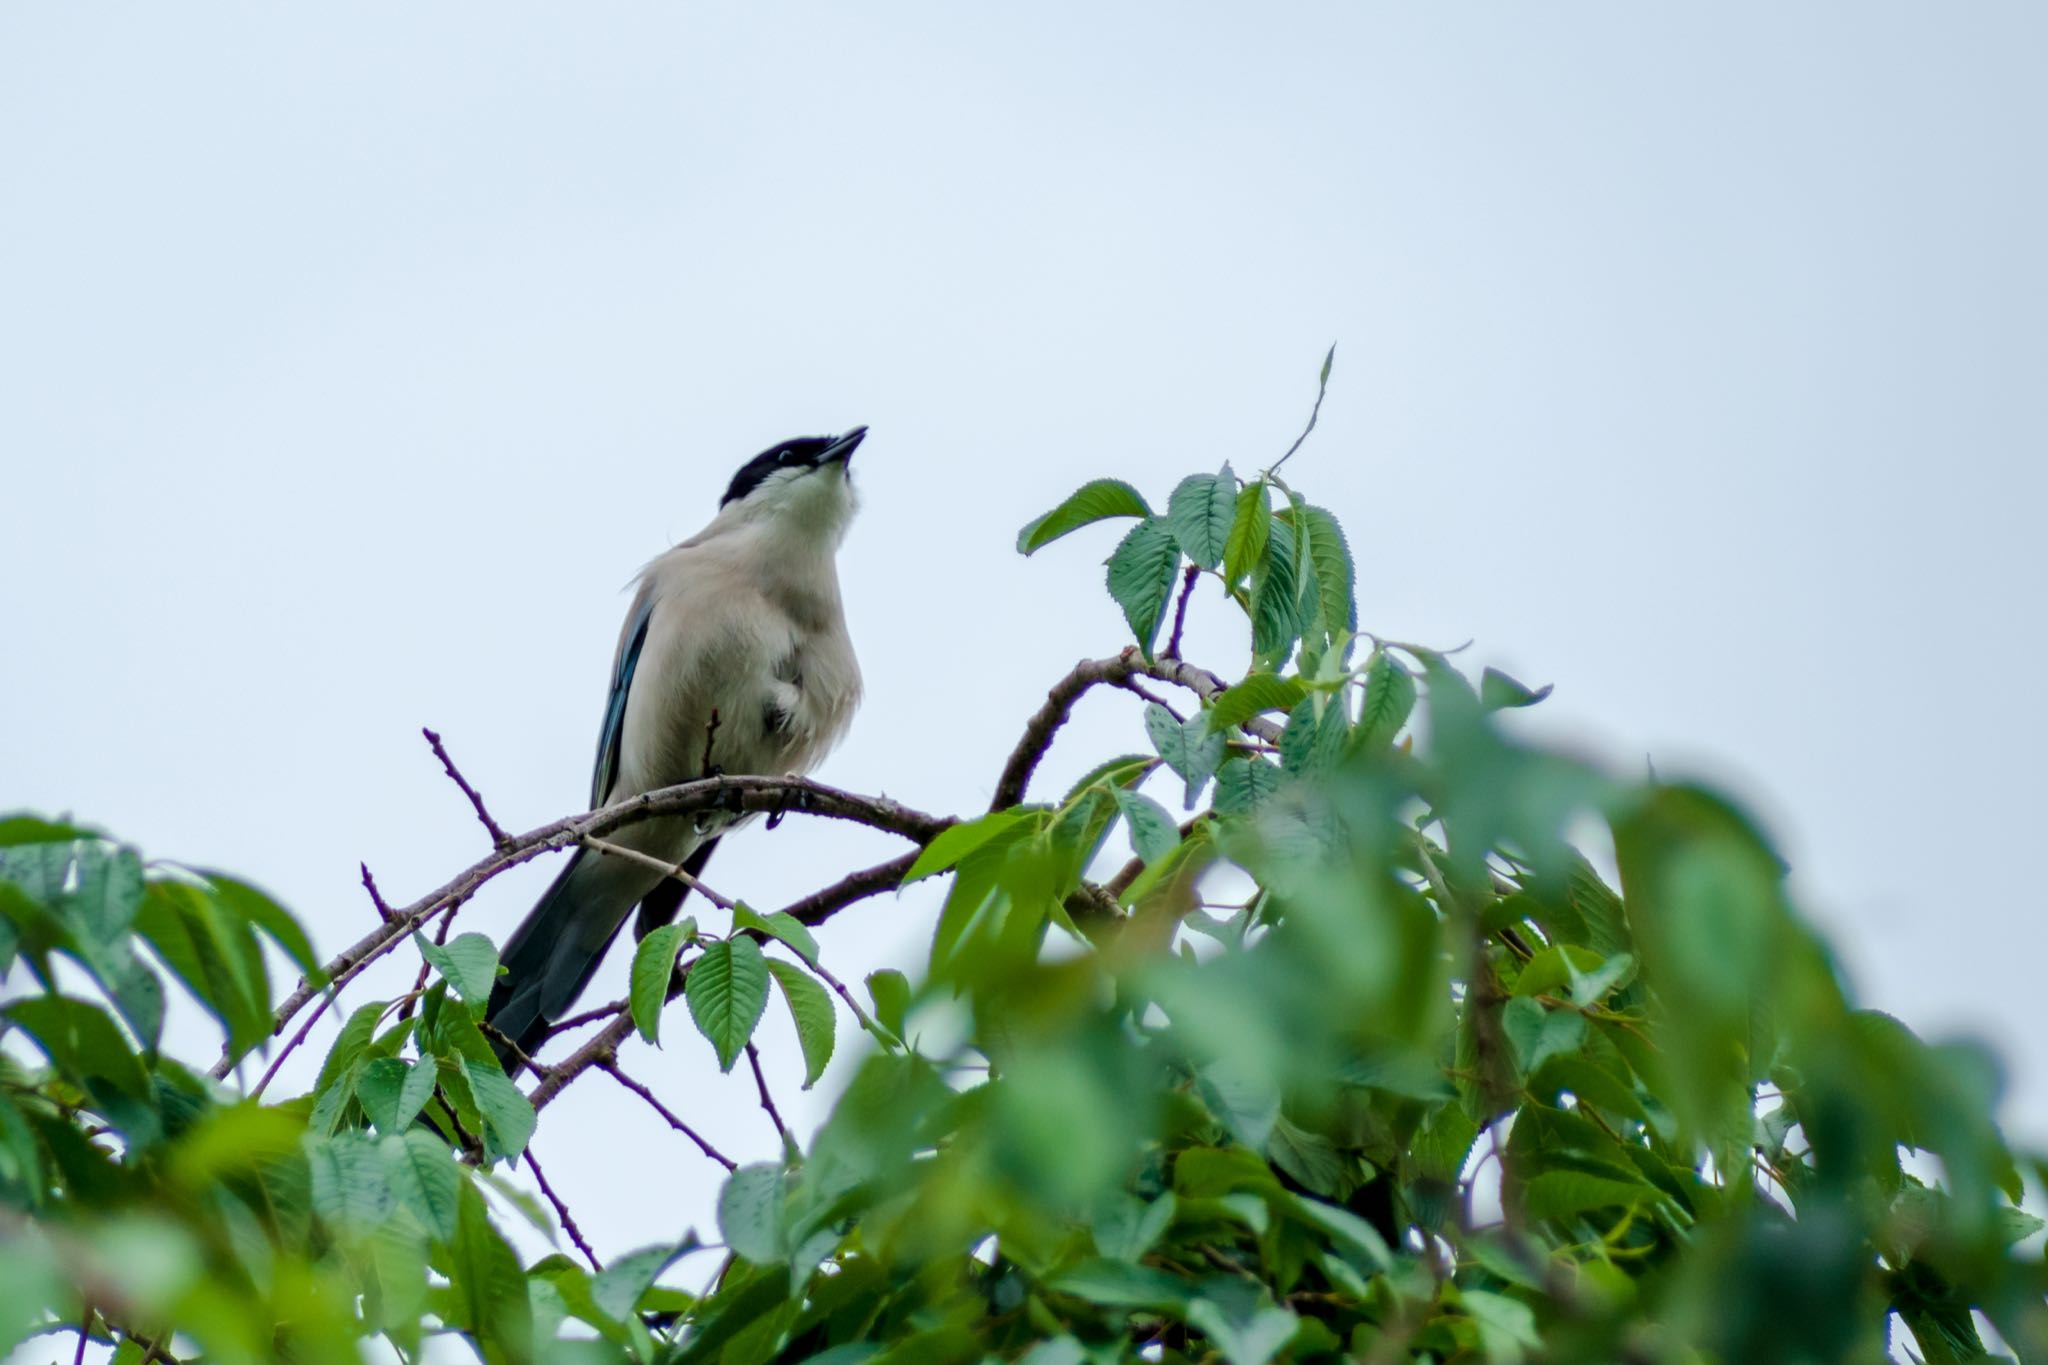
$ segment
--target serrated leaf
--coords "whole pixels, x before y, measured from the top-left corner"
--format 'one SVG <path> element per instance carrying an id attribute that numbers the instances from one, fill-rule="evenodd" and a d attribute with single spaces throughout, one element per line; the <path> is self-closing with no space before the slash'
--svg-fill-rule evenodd
<path id="1" fill-rule="evenodd" d="M 480 1014 L 487 1004 L 495 984 L 498 968 L 498 952 L 491 940 L 481 933 L 464 933 L 440 946 L 416 932 L 413 936 L 416 945 L 424 958 L 470 1007 L 473 1014 Z"/>
<path id="2" fill-rule="evenodd" d="M 1227 462 L 1219 474 L 1196 474 L 1183 479 L 1170 496 L 1165 519 L 1188 559 L 1203 569 L 1213 569 L 1222 561 L 1236 513 L 1237 482 Z"/>
<path id="3" fill-rule="evenodd" d="M 708 945 L 687 976 L 686 998 L 693 1019 L 700 1031 L 714 1046 L 722 1071 L 729 1071 L 743 1050 L 765 1010 L 769 980 L 765 957 L 756 941 L 741 936 Z"/>
<path id="4" fill-rule="evenodd" d="M 435 1087 L 435 1074 L 431 1066 L 410 1064 L 396 1057 L 371 1057 L 365 1061 L 355 1083 L 355 1095 L 367 1115 L 381 1132 L 388 1134 L 402 1133 L 412 1124 L 432 1095 Z"/>
<path id="5" fill-rule="evenodd" d="M 1285 774 L 1280 767 L 1261 757 L 1231 758 L 1221 765 L 1216 775 L 1217 786 L 1213 801 L 1214 810 L 1220 815 L 1243 815 L 1253 812 L 1281 786 Z"/>
<path id="6" fill-rule="evenodd" d="M 464 1056 L 459 1063 L 469 1084 L 483 1128 L 482 1136 L 486 1161 L 493 1162 L 513 1156 L 524 1150 L 535 1129 L 537 1117 L 531 1102 L 493 1061 L 478 1062 Z"/>
<path id="7" fill-rule="evenodd" d="M 1025 525 L 1019 532 L 1016 546 L 1020 554 L 1029 555 L 1045 545 L 1075 530 L 1100 520 L 1119 517 L 1151 517 L 1151 510 L 1141 494 L 1127 482 L 1111 479 L 1098 479 L 1085 484 L 1055 508 Z"/>
<path id="8" fill-rule="evenodd" d="M 1483 671 L 1480 692 L 1482 706 L 1488 710 L 1530 707 L 1545 699 L 1554 690 L 1554 683 L 1533 690 L 1502 671 L 1489 667 Z"/>
<path id="9" fill-rule="evenodd" d="M 1245 486 L 1236 497 L 1231 528 L 1226 539 L 1223 562 L 1223 572 L 1227 586 L 1233 589 L 1260 566 L 1267 551 L 1271 535 L 1271 513 L 1269 492 L 1265 480 L 1259 479 Z"/>
<path id="10" fill-rule="evenodd" d="M 1304 684 L 1297 677 L 1281 677 L 1269 672 L 1254 672 L 1221 693 L 1204 713 L 1212 730 L 1219 732 L 1241 725 L 1258 715 L 1268 711 L 1291 712 L 1307 694 Z"/>
<path id="11" fill-rule="evenodd" d="M 1390 746 L 1414 709 L 1418 690 L 1414 679 L 1404 666 L 1385 650 L 1375 652 L 1366 671 L 1364 699 L 1353 735 L 1352 752 L 1380 752 Z"/>
<path id="12" fill-rule="evenodd" d="M 1164 762 L 1186 782 L 1185 808 L 1192 809 L 1200 793 L 1221 762 L 1226 750 L 1225 736 L 1211 729 L 1200 714 L 1184 724 L 1158 703 L 1148 703 L 1145 714 L 1147 732 Z"/>
<path id="13" fill-rule="evenodd" d="M 1275 518 L 1271 523 L 1269 546 L 1253 575 L 1250 612 L 1252 618 L 1254 659 L 1276 671 L 1291 655 L 1302 630 L 1301 597 L 1303 573 L 1298 558 L 1298 542 L 1293 526 Z"/>
<path id="14" fill-rule="evenodd" d="M 1155 516 L 1137 523 L 1119 544 L 1108 561 L 1106 581 L 1109 593 L 1122 609 L 1143 654 L 1152 658 L 1152 646 L 1173 590 L 1180 559 L 1179 545 L 1164 519 Z"/>
<path id="15" fill-rule="evenodd" d="M 821 1077 L 835 1050 L 836 1014 L 830 997 L 825 988 L 798 966 L 772 958 L 764 958 L 768 972 L 780 986 L 796 1028 L 806 1068 L 803 1088 L 808 1089 Z"/>
<path id="16" fill-rule="evenodd" d="M 1172 816 L 1158 803 L 1142 793 L 1119 788 L 1113 793 L 1118 807 L 1126 820 L 1134 849 L 1144 862 L 1149 863 L 1169 852 L 1180 842 L 1180 832 Z"/>
<path id="17" fill-rule="evenodd" d="M 650 1043 L 658 1042 L 660 1014 L 667 1000 L 677 955 L 691 929 L 686 923 L 669 923 L 651 931 L 637 944 L 630 972 L 629 1003 L 633 1020 L 642 1037 Z"/>
<path id="18" fill-rule="evenodd" d="M 432 1134 L 415 1127 L 401 1133 L 393 1132 L 379 1140 L 378 1151 L 383 1164 L 385 1181 L 402 1207 L 409 1211 L 431 1237 L 447 1242 L 456 1236 L 462 1177 L 450 1149 Z M 430 1068 L 420 1067 L 420 1073 L 432 1076 Z"/>
<path id="19" fill-rule="evenodd" d="M 763 1163 L 740 1167 L 729 1176 L 719 1196 L 717 1211 L 719 1230 L 730 1250 L 756 1265 L 777 1265 L 787 1257 L 783 1231 L 785 1175 L 781 1165 Z"/>
<path id="20" fill-rule="evenodd" d="M 374 1142 L 363 1133 L 351 1131 L 324 1137 L 308 1134 L 302 1142 L 310 1170 L 313 1209 L 327 1221 L 361 1229 L 374 1228 L 388 1218 L 397 1202 L 387 1177 L 385 1163 Z"/>
<path id="21" fill-rule="evenodd" d="M 1304 537 L 1306 555 L 1313 568 L 1314 611 L 1309 623 L 1331 641 L 1347 640 L 1357 627 L 1353 558 L 1339 522 L 1324 508 L 1302 503 L 1294 508 L 1297 529 Z"/>
<path id="22" fill-rule="evenodd" d="M 1300 1326 L 1300 1320 L 1294 1312 L 1284 1307 L 1269 1304 L 1255 1307 L 1241 1318 L 1232 1314 L 1211 1298 L 1198 1298 L 1188 1305 L 1186 1314 L 1189 1325 L 1204 1333 L 1229 1365 L 1267 1365 L 1294 1336 Z"/>
<path id="23" fill-rule="evenodd" d="M 1315 775 L 1329 771 L 1343 759 L 1349 740 L 1349 730 L 1339 700 L 1307 696 L 1300 701 L 1291 714 L 1280 741 L 1281 764 L 1286 773 L 1300 775 Z"/>
<path id="24" fill-rule="evenodd" d="M 34 1041 L 57 1069 L 98 1096 L 102 1084 L 136 1101 L 155 1105 L 155 1093 L 145 1069 L 114 1021 L 99 1007 L 87 1001 L 51 994 L 17 1000 L 5 1007 L 4 1015 Z"/>
<path id="25" fill-rule="evenodd" d="M 818 945 L 806 926 L 788 912 L 778 911 L 764 917 L 743 903 L 734 906 L 733 922 L 735 929 L 752 929 L 765 934 L 785 944 L 807 962 L 816 963 L 818 956 Z"/>

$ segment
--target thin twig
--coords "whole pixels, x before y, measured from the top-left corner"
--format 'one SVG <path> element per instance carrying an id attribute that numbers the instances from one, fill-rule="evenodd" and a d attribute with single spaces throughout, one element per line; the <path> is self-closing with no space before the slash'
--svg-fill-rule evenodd
<path id="1" fill-rule="evenodd" d="M 1174 620 L 1164 657 L 1177 659 L 1181 657 L 1182 640 L 1189 600 L 1201 572 L 1199 566 L 1190 563 L 1185 571 L 1175 611 Z"/>
<path id="2" fill-rule="evenodd" d="M 511 838 L 490 815 L 481 796 L 461 774 L 447 752 L 441 736 L 430 728 L 422 727 L 422 733 L 441 762 L 447 774 L 469 800 L 478 818 L 485 828 L 495 849 L 503 850 L 512 842 Z"/>
<path id="3" fill-rule="evenodd" d="M 550 1024 L 546 1031 L 549 1038 L 591 1023 L 615 1017 L 627 1009 L 629 1002 L 623 998 Z"/>
<path id="4" fill-rule="evenodd" d="M 638 1095 L 675 1129 L 690 1139 L 707 1156 L 716 1161 L 730 1171 L 736 1168 L 736 1163 L 722 1154 L 698 1133 L 666 1107 L 650 1090 L 623 1072 L 614 1061 L 608 1059 L 597 1063 L 598 1068 L 610 1075 L 624 1087 Z"/>
<path id="5" fill-rule="evenodd" d="M 608 856 L 617 856 L 659 872 L 693 890 L 721 909 L 731 911 L 737 903 L 712 889 L 686 870 L 683 863 L 670 863 L 625 845 L 593 836 L 587 836 L 581 842 L 583 846 Z"/>
<path id="6" fill-rule="evenodd" d="M 73 1365 L 83 1365 L 85 1354 L 91 1333 L 91 1328 L 95 1315 L 95 1311 L 89 1299 L 84 1302 L 83 1314 L 78 1330 L 78 1339 Z"/>
<path id="7" fill-rule="evenodd" d="M 1335 343 L 1333 342 L 1328 351 L 1320 372 L 1318 394 L 1307 425 L 1285 454 L 1267 470 L 1268 474 L 1275 473 L 1301 446 L 1315 426 L 1327 388 L 1327 384 L 1334 358 Z"/>
<path id="8" fill-rule="evenodd" d="M 366 862 L 359 862 L 362 883 L 370 897 L 381 921 L 388 923 L 396 919 L 397 914 L 384 899 Z"/>
<path id="9" fill-rule="evenodd" d="M 770 1118 L 786 1151 L 791 1152 L 799 1150 L 771 1095 L 759 1057 L 758 1047 L 750 1040 L 744 1047 L 755 1079 L 762 1107 Z"/>
<path id="10" fill-rule="evenodd" d="M 566 1234 L 589 1262 L 594 1270 L 601 1273 L 604 1267 L 577 1225 L 566 1204 L 550 1185 L 529 1144 L 523 1155 L 543 1194 L 555 1210 L 558 1220 Z"/>
<path id="11" fill-rule="evenodd" d="M 248 1095 L 251 1100 L 259 1099 L 293 1051 L 304 1043 L 312 1030 L 327 1010 L 339 996 L 339 986 L 338 982 L 336 988 L 322 995 L 317 1005 L 294 1036 L 287 1042 L 264 1072 Z"/>
<path id="12" fill-rule="evenodd" d="M 1118 684 L 1122 689 L 1132 693 L 1149 703 L 1157 705 L 1169 713 L 1178 722 L 1185 724 L 1185 718 L 1180 710 L 1160 696 L 1134 679 L 1127 679 Z"/>

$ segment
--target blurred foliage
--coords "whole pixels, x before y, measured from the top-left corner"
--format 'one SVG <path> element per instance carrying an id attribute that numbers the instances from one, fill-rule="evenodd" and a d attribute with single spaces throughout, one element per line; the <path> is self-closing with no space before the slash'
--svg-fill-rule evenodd
<path id="1" fill-rule="evenodd" d="M 1829 951 L 1788 901 L 1782 860 L 1743 809 L 1704 787 L 1617 777 L 1513 737 L 1512 713 L 1547 694 L 1489 669 L 1476 687 L 1443 653 L 1359 635 L 1351 553 L 1339 521 L 1270 472 L 1243 483 L 1227 468 L 1183 480 L 1159 513 L 1129 484 L 1095 481 L 1019 534 L 1025 554 L 1102 519 L 1127 521 L 1106 580 L 1149 664 L 1188 571 L 1244 613 L 1248 668 L 1191 714 L 1146 707 L 1148 752 L 1109 759 L 1063 797 L 958 823 L 927 847 L 908 879 L 950 878 L 923 983 L 878 972 L 854 1010 L 871 1050 L 810 1147 L 740 1167 L 722 1188 L 716 1234 L 609 1257 L 599 1272 L 559 1254 L 523 1266 L 499 1222 L 549 1219 L 494 1169 L 522 1152 L 536 1117 L 477 1027 L 497 953 L 479 934 L 418 945 L 432 971 L 423 992 L 350 1012 L 311 1092 L 277 1101 L 158 1050 L 168 993 L 185 993 L 216 1020 L 231 1063 L 272 1041 L 266 944 L 316 979 L 319 967 L 296 921 L 256 889 L 221 875 L 153 865 L 101 833 L 22 816 L 0 824 L 0 966 L 7 990 L 0 1095 L 0 1343 L 85 1327 L 120 1359 L 356 1361 L 371 1336 L 414 1359 L 430 1336 L 456 1334 L 486 1360 L 923 1362 L 1616 1361 L 1962 1361 L 1985 1357 L 1984 1320 L 2024 1359 L 2048 1358 L 2047 1285 L 2016 1158 L 1996 1127 L 1997 1063 L 1973 1044 L 1932 1045 L 1850 999 Z M 647 937 L 633 969 L 631 1019 L 652 1040 L 680 956 L 690 1018 L 730 1068 L 776 993 L 797 1023 L 808 1084 L 834 1051 L 836 1005 L 807 929 L 740 906 L 723 937 L 688 921 Z M 1119 821 L 1139 857 L 1107 894 L 1079 895 Z M 717 1254 L 701 1297 L 661 1283 L 683 1257 Z"/>

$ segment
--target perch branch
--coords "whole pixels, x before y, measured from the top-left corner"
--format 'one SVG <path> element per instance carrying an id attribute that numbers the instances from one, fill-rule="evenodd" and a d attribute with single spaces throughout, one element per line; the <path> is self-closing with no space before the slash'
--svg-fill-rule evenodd
<path id="1" fill-rule="evenodd" d="M 526 1163 L 543 1194 L 554 1209 L 560 1224 L 573 1243 L 589 1262 L 594 1270 L 601 1273 L 603 1269 L 602 1263 L 582 1233 L 566 1204 L 550 1185 L 529 1144 L 523 1155 Z"/>
<path id="2" fill-rule="evenodd" d="M 736 1163 L 722 1154 L 705 1139 L 664 1105 L 649 1089 L 629 1076 L 619 1068 L 615 1060 L 607 1059 L 597 1063 L 598 1068 L 610 1075 L 623 1086 L 639 1096 L 661 1116 L 670 1126 L 690 1139 L 706 1155 L 730 1171 L 736 1168 Z"/>

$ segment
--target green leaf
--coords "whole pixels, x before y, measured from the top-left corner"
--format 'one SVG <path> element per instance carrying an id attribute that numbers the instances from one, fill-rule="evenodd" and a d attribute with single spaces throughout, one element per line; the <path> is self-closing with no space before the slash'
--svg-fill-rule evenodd
<path id="1" fill-rule="evenodd" d="M 58 995 L 42 995 L 15 1001 L 4 1009 L 5 1016 L 31 1038 L 58 1070 L 99 1098 L 108 1090 L 154 1108 L 156 1095 L 144 1067 L 113 1020 L 102 1009 L 88 1002 Z"/>
<path id="2" fill-rule="evenodd" d="M 908 885 L 925 877 L 949 870 L 971 854 L 1000 837 L 1021 832 L 1021 827 L 1038 819 L 1043 812 L 1037 809 L 1014 808 L 987 814 L 976 819 L 947 827 L 924 848 L 904 877 L 902 885 Z"/>
<path id="3" fill-rule="evenodd" d="M 1278 676 L 1269 672 L 1254 672 L 1218 695 L 1204 713 L 1212 730 L 1221 732 L 1240 725 L 1266 711 L 1291 712 L 1306 696 L 1306 688 L 1299 678 Z"/>
<path id="4" fill-rule="evenodd" d="M 1177 1313 L 1187 1304 L 1193 1286 L 1179 1277 L 1154 1268 L 1103 1258 L 1082 1263 L 1054 1276 L 1046 1286 L 1054 1292 L 1074 1296 L 1102 1306 Z"/>
<path id="5" fill-rule="evenodd" d="M 630 974 L 629 999 L 632 1018 L 642 1037 L 650 1043 L 658 1042 L 660 1014 L 666 1002 L 678 952 L 693 926 L 685 923 L 670 923 L 650 931 L 636 947 Z"/>
<path id="6" fill-rule="evenodd" d="M 1170 851 L 1180 843 L 1180 832 L 1172 816 L 1158 803 L 1142 793 L 1118 788 L 1113 793 L 1118 806 L 1128 824 L 1134 850 L 1144 862 L 1149 863 Z"/>
<path id="7" fill-rule="evenodd" d="M 892 969 L 881 969 L 867 976 L 864 981 L 873 1003 L 875 1020 L 898 1040 L 905 1039 L 905 1022 L 911 994 L 907 978 L 902 972 Z"/>
<path id="8" fill-rule="evenodd" d="M 735 929 L 751 929 L 765 934 L 785 944 L 807 963 L 815 963 L 818 958 L 818 945 L 806 926 L 792 914 L 781 911 L 765 916 L 759 914 L 741 902 L 733 909 L 733 922 Z"/>
<path id="9" fill-rule="evenodd" d="M 1224 815 L 1243 815 L 1253 812 L 1280 787 L 1285 775 L 1280 767 L 1260 756 L 1232 757 L 1219 766 L 1216 776 L 1217 786 L 1213 802 L 1216 813 Z"/>
<path id="10" fill-rule="evenodd" d="M 1112 479 L 1098 479 L 1085 484 L 1055 508 L 1024 526 L 1017 537 L 1017 552 L 1028 556 L 1045 545 L 1077 529 L 1100 520 L 1118 517 L 1151 517 L 1151 511 L 1141 494 L 1128 483 Z"/>
<path id="11" fill-rule="evenodd" d="M 767 970 L 781 988 L 797 1031 L 806 1069 L 803 1088 L 808 1089 L 821 1077 L 835 1050 L 836 1017 L 831 998 L 823 986 L 796 965 L 764 957 Z"/>
<path id="12" fill-rule="evenodd" d="M 1353 560 L 1347 541 L 1336 518 L 1324 508 L 1304 503 L 1294 508 L 1297 529 L 1305 536 L 1306 555 L 1313 566 L 1315 598 L 1312 624 L 1334 642 L 1357 631 Z"/>
<path id="13" fill-rule="evenodd" d="M 1353 735 L 1352 752 L 1380 752 L 1389 747 L 1413 711 L 1417 698 L 1417 688 L 1413 675 L 1386 650 L 1377 650 L 1365 673 L 1365 696 Z"/>
<path id="14" fill-rule="evenodd" d="M 5 848 L 45 844 L 70 844 L 79 840 L 99 837 L 96 832 L 88 828 L 67 823 L 54 822 L 26 813 L 18 813 L 0 817 L 0 848 Z"/>
<path id="15" fill-rule="evenodd" d="M 1510 1000 L 1502 1010 L 1502 1025 L 1524 1073 L 1535 1072 L 1549 1057 L 1576 1052 L 1585 1041 L 1586 1027 L 1584 1016 L 1569 1010 L 1548 1010 L 1536 1000 L 1523 997 Z"/>
<path id="16" fill-rule="evenodd" d="M 736 1169 L 728 1178 L 718 1199 L 717 1216 L 721 1235 L 732 1252 L 757 1265 L 779 1264 L 787 1258 L 783 1227 L 785 1192 L 784 1169 L 778 1164 L 753 1164 Z"/>
<path id="17" fill-rule="evenodd" d="M 1247 485 L 1238 493 L 1231 527 L 1225 544 L 1223 571 L 1227 586 L 1234 589 L 1262 563 L 1270 542 L 1272 517 L 1267 484 L 1263 478 Z"/>
<path id="18" fill-rule="evenodd" d="M 148 882 L 134 928 L 202 1006 L 218 1020 L 227 1034 L 230 1061 L 237 1060 L 270 1038 L 272 1023 L 266 974 L 260 970 L 261 952 L 246 924 L 229 914 L 204 888 L 183 881 L 166 879 Z"/>
<path id="19" fill-rule="evenodd" d="M 615 1321 L 624 1322 L 632 1319 L 662 1271 L 696 1246 L 694 1236 L 680 1243 L 647 1247 L 616 1258 L 592 1282 L 592 1301 L 597 1308 Z"/>
<path id="20" fill-rule="evenodd" d="M 1552 693 L 1554 685 L 1547 684 L 1538 689 L 1532 690 L 1502 671 L 1489 667 L 1483 671 L 1480 692 L 1482 704 L 1486 710 L 1528 707 L 1539 703 Z"/>
<path id="21" fill-rule="evenodd" d="M 206 879 L 214 901 L 224 911 L 258 928 L 278 944 L 311 985 L 318 987 L 326 984 L 327 975 L 304 929 L 294 917 L 263 891 L 248 883 L 211 869 L 201 869 L 199 874 Z"/>
<path id="22" fill-rule="evenodd" d="M 429 1235 L 445 1243 L 457 1237 L 462 1178 L 450 1148 L 428 1132 L 413 1126 L 402 1133 L 393 1132 L 379 1140 L 378 1149 L 384 1168 L 384 1179 L 402 1209 L 406 1209 Z M 423 1066 L 418 1072 L 432 1077 L 432 1070 Z"/>
<path id="23" fill-rule="evenodd" d="M 1180 558 L 1178 544 L 1164 519 L 1154 516 L 1140 522 L 1122 539 L 1108 561 L 1107 585 L 1110 595 L 1120 605 L 1145 658 L 1152 658 L 1152 646 L 1172 593 Z"/>
<path id="24" fill-rule="evenodd" d="M 1115 1190 L 1097 1203 L 1091 1223 L 1091 1230 L 1097 1249 L 1103 1256 L 1134 1264 L 1155 1245 L 1173 1219 L 1179 1202 L 1170 1189 L 1148 1204 L 1121 1190 Z"/>
<path id="25" fill-rule="evenodd" d="M 1065 795 L 1061 806 L 1070 806 L 1087 791 L 1100 785 L 1110 787 L 1127 787 L 1135 784 L 1157 766 L 1158 760 L 1152 755 L 1121 755 L 1097 765 L 1075 782 Z"/>
<path id="26" fill-rule="evenodd" d="M 388 1006 L 387 1002 L 373 1001 L 357 1008 L 342 1027 L 323 1064 L 313 1091 L 317 1096 L 337 1083 L 362 1057 L 373 1037 L 376 1026 Z"/>
<path id="27" fill-rule="evenodd" d="M 1254 659 L 1275 671 L 1290 657 L 1303 628 L 1301 596 L 1303 569 L 1298 560 L 1298 539 L 1292 526 L 1276 518 L 1271 524 L 1271 538 L 1268 551 L 1253 574 L 1251 597 Z"/>
<path id="28" fill-rule="evenodd" d="M 348 1131 L 326 1137 L 307 1134 L 301 1142 L 310 1168 L 312 1207 L 325 1220 L 359 1230 L 373 1229 L 388 1219 L 398 1202 L 386 1175 L 386 1164 L 376 1144 L 362 1132 Z"/>
<path id="29" fill-rule="evenodd" d="M 1299 775 L 1315 775 L 1328 772 L 1341 762 L 1349 743 L 1349 728 L 1339 699 L 1305 696 L 1291 713 L 1280 742 L 1281 764 L 1286 772 Z"/>
<path id="30" fill-rule="evenodd" d="M 535 1129 L 537 1117 L 531 1102 L 503 1072 L 494 1061 L 480 1062 L 466 1057 L 460 1058 L 460 1066 L 469 1085 L 483 1126 L 482 1136 L 486 1161 L 493 1162 L 514 1156 L 524 1150 Z"/>
<path id="31" fill-rule="evenodd" d="M 1573 1170 L 1553 1170 L 1536 1175 L 1521 1186 L 1521 1206 L 1524 1217 L 1533 1220 L 1567 1217 L 1598 1208 L 1619 1206 L 1629 1207 L 1652 1200 L 1656 1194 L 1648 1184 L 1633 1183 Z"/>
<path id="32" fill-rule="evenodd" d="M 355 1093 L 365 1112 L 381 1132 L 388 1134 L 402 1133 L 410 1127 L 432 1095 L 435 1087 L 435 1074 L 431 1066 L 410 1064 L 396 1057 L 373 1057 L 366 1061 L 356 1082 Z"/>
<path id="33" fill-rule="evenodd" d="M 688 973 L 686 995 L 694 1023 L 715 1048 L 723 1071 L 729 1071 L 751 1037 L 767 1004 L 768 974 L 764 956 L 754 939 L 740 937 L 710 944 Z"/>
<path id="34" fill-rule="evenodd" d="M 1145 715 L 1147 732 L 1161 757 L 1186 783 L 1185 808 L 1192 809 L 1199 794 L 1219 765 L 1226 751 L 1225 736 L 1212 730 L 1200 714 L 1185 723 L 1177 721 L 1171 713 L 1158 703 L 1147 703 Z"/>
<path id="35" fill-rule="evenodd" d="M 1487 1359 L 1500 1365 L 1517 1365 L 1524 1357 L 1524 1352 L 1539 1350 L 1543 1344 L 1536 1331 L 1535 1313 L 1527 1304 L 1504 1295 L 1476 1290 L 1467 1289 L 1460 1292 L 1459 1303 L 1478 1325 L 1481 1343 Z"/>
<path id="36" fill-rule="evenodd" d="M 532 1359 L 532 1316 L 527 1281 L 515 1252 L 492 1224 L 482 1198 L 473 1183 L 460 1186 L 457 1233 L 445 1269 L 451 1293 L 444 1301 L 448 1308 L 441 1314 L 451 1327 L 470 1332 L 477 1338 L 480 1353 L 487 1362 L 514 1362 Z"/>
<path id="37" fill-rule="evenodd" d="M 1227 462 L 1219 474 L 1194 474 L 1181 481 L 1170 496 L 1165 520 L 1188 559 L 1203 569 L 1213 569 L 1222 561 L 1236 515 L 1237 481 Z"/>
<path id="38" fill-rule="evenodd" d="M 1301 1320 L 1290 1309 L 1270 1304 L 1258 1306 L 1243 1316 L 1230 1313 L 1221 1305 L 1209 1298 L 1198 1298 L 1188 1305 L 1186 1313 L 1188 1324 L 1204 1333 L 1229 1365 L 1266 1365 L 1294 1337 Z"/>
<path id="39" fill-rule="evenodd" d="M 463 933 L 444 945 L 437 945 L 415 931 L 414 941 L 423 957 L 470 1007 L 472 1014 L 480 1015 L 488 1003 L 495 984 L 499 966 L 497 949 L 490 939 L 480 933 Z"/>

